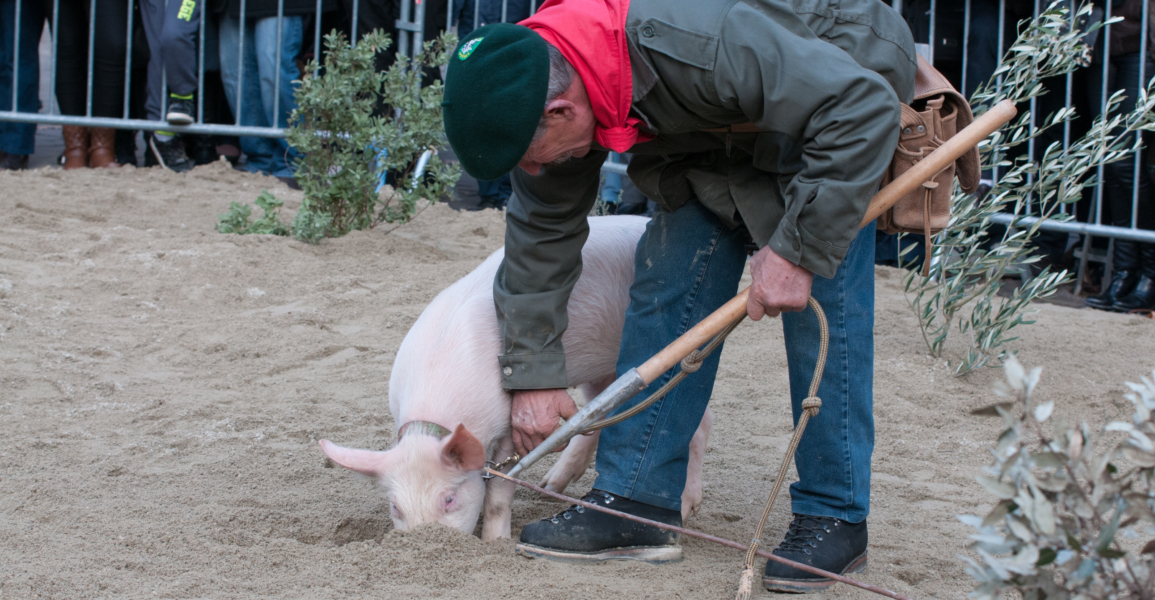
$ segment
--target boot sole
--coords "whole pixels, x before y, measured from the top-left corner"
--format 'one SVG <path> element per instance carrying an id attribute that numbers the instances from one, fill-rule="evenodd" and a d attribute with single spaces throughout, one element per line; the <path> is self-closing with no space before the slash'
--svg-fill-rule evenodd
<path id="1" fill-rule="evenodd" d="M 793 579 L 764 577 L 763 582 L 765 589 L 770 592 L 789 593 L 801 593 L 801 594 L 818 592 L 826 589 L 839 582 L 832 579 L 823 578 L 819 579 Z M 844 575 L 863 572 L 867 567 L 867 553 L 863 554 L 852 561 L 850 565 L 839 574 Z"/>
<path id="2" fill-rule="evenodd" d="M 516 547 L 516 554 L 530 558 L 544 558 L 550 560 L 573 563 L 595 563 L 616 560 L 631 560 L 655 564 L 678 562 L 682 560 L 682 548 L 676 545 L 670 546 L 660 546 L 626 547 L 594 552 L 564 551 L 546 548 L 523 543 L 519 543 Z"/>
<path id="3" fill-rule="evenodd" d="M 166 121 L 171 124 L 176 125 L 184 126 L 193 124 L 195 120 L 191 115 L 175 112 L 171 112 L 166 115 Z"/>

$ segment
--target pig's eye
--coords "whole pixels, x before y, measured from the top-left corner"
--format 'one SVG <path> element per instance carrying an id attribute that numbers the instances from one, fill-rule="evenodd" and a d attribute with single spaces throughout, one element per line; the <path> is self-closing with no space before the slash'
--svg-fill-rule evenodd
<path id="1" fill-rule="evenodd" d="M 448 512 L 455 508 L 455 495 L 451 494 L 444 497 L 443 506 L 444 510 Z"/>
<path id="2" fill-rule="evenodd" d="M 401 511 L 396 506 L 391 503 L 390 505 L 391 513 L 392 518 L 396 520 L 403 520 L 403 516 Z"/>

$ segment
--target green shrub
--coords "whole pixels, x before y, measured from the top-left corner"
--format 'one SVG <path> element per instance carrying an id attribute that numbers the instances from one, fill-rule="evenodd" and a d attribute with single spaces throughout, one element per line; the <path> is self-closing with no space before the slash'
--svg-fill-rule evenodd
<path id="1" fill-rule="evenodd" d="M 447 192 L 459 177 L 459 166 L 442 163 L 434 149 L 445 144 L 441 113 L 442 83 L 421 87 L 422 72 L 444 65 L 457 40 L 451 33 L 426 43 L 422 53 L 411 59 L 400 55 L 387 72 L 375 72 L 375 55 L 391 43 L 389 36 L 376 31 L 364 36 L 355 46 L 348 43 L 344 35 L 335 31 L 325 37 L 326 61 L 320 76 L 305 76 L 296 93 L 297 104 L 285 137 L 300 156 L 294 165 L 296 178 L 305 195 L 292 226 L 275 227 L 276 217 L 267 208 L 258 232 L 256 223 L 248 226 L 249 208 L 235 203 L 221 219 L 218 231 L 240 233 L 278 233 L 314 243 L 325 237 L 339 237 L 353 230 L 370 229 L 384 223 L 404 224 Z M 396 187 L 377 188 L 387 171 L 395 176 Z M 421 177 L 415 172 L 421 155 L 430 152 Z M 389 108 L 383 116 L 372 114 L 380 99 Z M 320 66 L 314 60 L 305 67 L 308 73 L 318 73 Z"/>
<path id="2" fill-rule="evenodd" d="M 978 480 L 998 501 L 986 517 L 961 516 L 960 521 L 977 529 L 970 548 L 979 559 L 963 557 L 978 585 L 970 597 L 985 600 L 998 600 L 1011 591 L 1026 600 L 1105 599 L 1122 598 L 1144 600 L 1155 598 L 1155 440 L 1155 373 L 1140 384 L 1127 383 L 1132 392 L 1126 395 L 1133 409 L 1130 422 L 1111 422 L 1095 433 L 1085 422 L 1071 428 L 1052 419 L 1054 401 L 1036 404 L 1031 397 L 1039 381 L 1041 367 L 1026 372 L 1012 355 L 1004 363 L 1006 382 L 996 389 L 1013 400 L 978 412 L 1000 415 L 1005 424 L 992 451 L 994 462 Z"/>

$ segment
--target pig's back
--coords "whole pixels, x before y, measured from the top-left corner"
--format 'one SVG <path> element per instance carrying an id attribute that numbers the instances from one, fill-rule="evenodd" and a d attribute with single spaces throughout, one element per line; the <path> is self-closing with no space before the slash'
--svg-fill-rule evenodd
<path id="1" fill-rule="evenodd" d="M 502 389 L 497 357 L 501 350 L 501 337 L 493 302 L 492 283 L 504 254 L 504 247 L 493 253 L 476 269 L 441 292 L 423 312 L 404 338 L 392 369 L 389 388 L 391 410 L 398 424 L 414 419 L 437 421 L 437 413 L 450 407 L 475 434 L 493 424 L 491 408 L 480 407 L 479 399 L 489 396 L 508 400 Z M 583 249 L 583 271 L 568 301 L 569 326 L 563 337 L 570 386 L 576 386 L 613 374 L 633 275 L 635 249 L 649 219 L 632 216 L 590 217 L 590 235 Z M 508 407 L 504 407 L 505 421 L 508 425 Z M 477 411 L 478 415 L 460 414 Z"/>

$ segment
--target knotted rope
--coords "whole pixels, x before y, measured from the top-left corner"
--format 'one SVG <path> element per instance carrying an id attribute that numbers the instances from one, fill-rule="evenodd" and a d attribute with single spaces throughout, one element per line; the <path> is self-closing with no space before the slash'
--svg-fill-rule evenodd
<path id="1" fill-rule="evenodd" d="M 764 508 L 747 552 L 736 598 L 740 600 L 750 600 L 756 575 L 755 561 L 765 525 L 781 488 L 790 464 L 796 451 L 809 419 L 817 415 L 822 404 L 821 400 L 817 395 L 822 378 L 829 348 L 829 331 L 827 319 L 821 307 L 814 298 L 810 296 L 808 304 L 815 314 L 819 324 L 820 334 L 820 343 L 819 352 L 807 398 L 802 403 L 802 412 L 785 454 L 773 487 Z"/>

